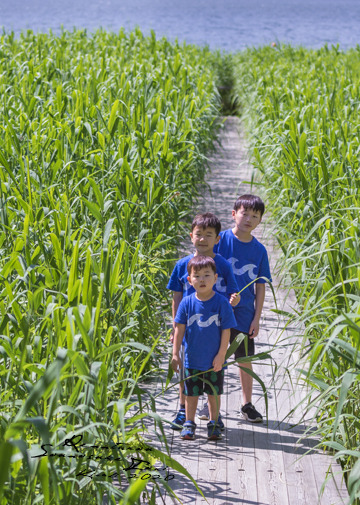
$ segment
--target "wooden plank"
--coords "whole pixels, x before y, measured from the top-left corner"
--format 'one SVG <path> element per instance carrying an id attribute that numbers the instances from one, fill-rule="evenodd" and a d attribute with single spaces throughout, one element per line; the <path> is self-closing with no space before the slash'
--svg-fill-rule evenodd
<path id="1" fill-rule="evenodd" d="M 227 413 L 226 419 L 228 452 L 227 475 L 228 488 L 226 498 L 228 503 L 234 503 L 239 500 L 242 503 L 258 503 L 258 492 L 256 468 L 256 464 L 254 450 L 254 434 L 252 426 L 243 422 L 236 410 L 238 410 L 241 403 L 241 391 L 237 368 L 234 366 L 230 366 L 226 374 L 227 393 L 226 397 Z"/>

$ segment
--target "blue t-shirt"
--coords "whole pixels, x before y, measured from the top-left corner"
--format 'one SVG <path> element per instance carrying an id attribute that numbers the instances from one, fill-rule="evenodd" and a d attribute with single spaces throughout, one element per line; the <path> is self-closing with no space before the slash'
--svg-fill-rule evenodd
<path id="1" fill-rule="evenodd" d="M 270 271 L 268 257 L 266 249 L 255 237 L 249 242 L 242 242 L 233 234 L 232 228 L 220 233 L 220 242 L 214 248 L 214 252 L 221 254 L 232 266 L 239 289 L 240 290 L 246 286 L 252 281 L 260 277 L 265 277 L 271 281 Z M 237 322 L 236 329 L 248 333 L 250 325 L 254 317 L 255 313 L 255 282 L 254 282 L 240 293 L 241 297 L 240 303 L 234 308 L 234 312 Z M 262 279 L 258 279 L 256 283 L 265 283 L 266 281 Z"/>
<path id="2" fill-rule="evenodd" d="M 225 260 L 220 254 L 216 254 L 214 259 L 218 276 L 214 290 L 215 291 L 225 296 L 229 299 L 230 295 L 239 291 L 238 286 L 231 267 L 230 263 Z M 181 259 L 176 263 L 167 286 L 167 289 L 178 292 L 182 292 L 184 298 L 195 292 L 194 288 L 189 283 L 187 279 L 188 275 L 187 266 L 188 262 L 195 256 L 192 254 Z"/>
<path id="3" fill-rule="evenodd" d="M 213 297 L 206 301 L 197 300 L 195 292 L 189 296 L 184 296 L 179 305 L 175 319 L 175 323 L 186 324 L 185 341 L 185 355 L 184 366 L 188 368 L 205 371 L 213 367 L 212 363 L 219 350 L 221 339 L 221 332 L 225 329 L 233 328 L 236 323 L 232 307 L 225 297 L 215 292 Z"/>

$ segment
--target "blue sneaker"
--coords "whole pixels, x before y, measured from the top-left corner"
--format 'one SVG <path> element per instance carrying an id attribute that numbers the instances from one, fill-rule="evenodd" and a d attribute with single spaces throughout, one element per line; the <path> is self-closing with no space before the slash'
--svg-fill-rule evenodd
<path id="1" fill-rule="evenodd" d="M 181 437 L 182 439 L 191 440 L 195 439 L 195 434 L 196 424 L 192 421 L 187 421 L 183 424 L 183 428 L 181 432 Z"/>
<path id="2" fill-rule="evenodd" d="M 221 414 L 219 413 L 217 424 L 222 432 L 223 431 L 225 430 L 225 426 L 223 421 L 222 420 Z"/>
<path id="3" fill-rule="evenodd" d="M 223 437 L 222 436 L 219 425 L 213 421 L 209 421 L 209 423 L 207 423 L 208 436 L 208 440 L 219 440 Z"/>
<path id="4" fill-rule="evenodd" d="M 170 424 L 171 429 L 176 430 L 181 430 L 186 419 L 185 410 L 184 408 L 180 408 L 176 416 L 172 422 L 171 426 Z"/>

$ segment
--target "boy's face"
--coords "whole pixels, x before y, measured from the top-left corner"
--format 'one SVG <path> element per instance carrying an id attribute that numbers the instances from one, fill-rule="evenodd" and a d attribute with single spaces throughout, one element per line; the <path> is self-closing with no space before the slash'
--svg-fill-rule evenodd
<path id="1" fill-rule="evenodd" d="M 196 249 L 198 253 L 205 256 L 209 256 L 213 255 L 213 250 L 214 246 L 219 242 L 220 238 L 216 233 L 215 229 L 210 227 L 204 228 L 197 226 L 196 225 L 190 234 L 192 243 Z"/>
<path id="2" fill-rule="evenodd" d="M 206 267 L 195 271 L 193 267 L 190 274 L 188 277 L 189 282 L 200 295 L 207 294 L 212 291 L 214 285 L 217 279 L 217 275 L 210 267 Z"/>
<path id="3" fill-rule="evenodd" d="M 256 211 L 251 209 L 245 209 L 242 205 L 237 211 L 233 210 L 232 215 L 235 222 L 236 228 L 241 232 L 250 234 L 258 225 L 261 221 L 262 217 L 260 211 Z"/>

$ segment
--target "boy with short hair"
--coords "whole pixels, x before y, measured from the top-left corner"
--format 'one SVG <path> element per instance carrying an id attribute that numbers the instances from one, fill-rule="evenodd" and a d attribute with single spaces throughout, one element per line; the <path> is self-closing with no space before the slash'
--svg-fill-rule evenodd
<path id="1" fill-rule="evenodd" d="M 166 288 L 173 291 L 172 313 L 173 319 L 173 330 L 175 330 L 175 317 L 180 303 L 183 298 L 190 295 L 195 292 L 194 288 L 188 281 L 188 276 L 187 265 L 192 258 L 201 255 L 207 256 L 213 258 L 215 262 L 217 274 L 216 284 L 214 287 L 215 291 L 229 298 L 230 305 L 234 306 L 239 302 L 240 298 L 237 294 L 239 290 L 230 264 L 221 256 L 213 251 L 214 247 L 219 241 L 219 234 L 221 230 L 221 224 L 218 218 L 212 213 L 204 213 L 196 216 L 192 223 L 192 230 L 190 234 L 191 240 L 195 248 L 195 254 L 190 255 L 183 258 L 178 261 L 175 266 L 168 284 Z M 180 430 L 185 420 L 185 397 L 183 393 L 183 382 L 181 381 L 179 386 L 180 402 L 180 407 L 178 412 L 171 425 L 172 429 Z M 219 421 L 223 430 L 225 428 L 220 416 Z M 180 368 L 180 379 L 183 379 L 183 370 Z"/>
<path id="2" fill-rule="evenodd" d="M 196 425 L 194 421 L 199 396 L 204 392 L 208 394 L 209 412 L 210 419 L 207 427 L 209 440 L 216 440 L 221 439 L 221 431 L 218 423 L 219 405 L 215 395 L 220 396 L 223 392 L 224 371 L 223 366 L 230 336 L 230 330 L 236 323 L 231 305 L 226 298 L 213 290 L 214 285 L 217 280 L 216 265 L 214 259 L 201 255 L 195 255 L 187 264 L 189 284 L 194 288 L 195 292 L 181 300 L 175 318 L 175 330 L 172 363 L 172 367 L 176 371 L 184 365 L 185 375 L 185 403 L 186 417 L 181 434 L 182 439 L 194 440 Z M 180 357 L 180 350 L 185 334 L 184 364 Z"/>
<path id="3" fill-rule="evenodd" d="M 246 333 L 246 338 L 235 351 L 235 359 L 254 355 L 254 338 L 258 335 L 260 318 L 264 302 L 266 281 L 261 277 L 271 280 L 267 249 L 250 233 L 260 224 L 265 208 L 264 202 L 258 196 L 247 194 L 238 198 L 235 202 L 232 214 L 235 226 L 221 233 L 219 243 L 213 248 L 231 263 L 240 290 L 251 283 L 241 294 L 241 302 L 233 309 L 236 320 L 236 326 L 231 330 L 230 343 L 234 340 L 239 333 Z M 240 379 L 242 387 L 243 403 L 241 411 L 246 420 L 253 422 L 262 422 L 262 416 L 251 403 L 253 379 L 251 375 L 239 367 Z M 241 367 L 252 370 L 252 363 L 242 363 Z"/>

